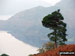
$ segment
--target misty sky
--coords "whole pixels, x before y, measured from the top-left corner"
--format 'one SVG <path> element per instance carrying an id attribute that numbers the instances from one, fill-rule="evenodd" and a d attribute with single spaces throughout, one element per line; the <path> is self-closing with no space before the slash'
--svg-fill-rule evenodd
<path id="1" fill-rule="evenodd" d="M 3 20 L 9 18 L 10 16 L 15 14 L 21 11 L 32 8 L 38 6 L 42 6 L 47 7 L 52 6 L 59 2 L 61 0 L 0 0 L 0 20 Z"/>
<path id="2" fill-rule="evenodd" d="M 26 9 L 27 9 L 38 6 L 45 6 L 45 7 L 54 5 L 61 0 L 0 0 L 0 15 L 12 15 L 20 11 L 22 11 Z"/>

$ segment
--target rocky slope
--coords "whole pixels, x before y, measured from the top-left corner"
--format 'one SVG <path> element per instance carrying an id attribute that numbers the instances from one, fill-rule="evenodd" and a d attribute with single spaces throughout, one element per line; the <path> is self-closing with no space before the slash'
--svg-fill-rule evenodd
<path id="1" fill-rule="evenodd" d="M 60 54 L 60 50 L 62 52 L 75 52 L 75 44 L 71 44 L 69 45 L 59 46 L 58 48 L 54 49 L 51 50 L 44 53 L 32 55 L 35 56 L 60 56 L 59 52 Z M 61 55 L 64 56 L 75 56 L 75 54 L 73 55 Z"/>

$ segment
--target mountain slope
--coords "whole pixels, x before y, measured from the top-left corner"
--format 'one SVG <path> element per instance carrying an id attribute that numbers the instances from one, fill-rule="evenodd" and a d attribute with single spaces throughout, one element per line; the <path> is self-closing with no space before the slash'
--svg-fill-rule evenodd
<path id="1" fill-rule="evenodd" d="M 58 9 L 61 9 L 61 13 L 62 13 L 65 19 L 65 22 L 69 25 L 67 26 L 68 32 L 67 30 L 68 35 L 68 39 L 70 40 L 70 38 L 73 42 L 71 43 L 75 43 L 75 37 L 74 39 L 75 33 L 74 35 L 75 31 L 74 32 L 75 28 L 75 24 L 74 26 L 75 21 L 74 23 L 75 18 L 74 20 L 75 16 L 75 12 L 74 11 L 75 9 L 74 4 L 74 0 L 65 0 L 67 1 L 63 0 L 55 6 L 51 7 L 43 7 L 39 6 L 34 8 L 32 8 L 28 10 L 20 12 L 15 15 L 8 20 L 6 21 L 0 21 L 1 23 L 0 30 L 7 31 L 18 39 L 24 42 L 33 46 L 40 47 L 41 47 L 41 46 L 44 42 L 48 41 L 47 34 L 51 31 L 48 29 L 43 27 L 41 22 L 43 17 L 54 11 Z M 69 43 L 71 41 L 67 42 Z"/>
<path id="2" fill-rule="evenodd" d="M 71 55 L 68 55 L 68 53 L 65 54 L 67 55 L 62 55 L 64 54 L 60 55 L 60 52 L 73 52 L 75 51 L 75 44 L 71 44 L 69 45 L 59 46 L 58 48 L 50 50 L 40 54 L 36 54 L 32 56 L 74 56 L 75 56 L 75 54 L 72 53 L 72 55 L 69 53 Z"/>

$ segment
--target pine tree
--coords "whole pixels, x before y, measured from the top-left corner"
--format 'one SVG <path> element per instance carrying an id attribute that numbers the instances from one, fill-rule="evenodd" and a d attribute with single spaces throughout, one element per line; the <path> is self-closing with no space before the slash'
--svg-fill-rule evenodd
<path id="1" fill-rule="evenodd" d="M 48 36 L 50 40 L 55 42 L 55 48 L 56 48 L 58 44 L 65 43 L 66 40 L 67 42 L 66 35 L 67 37 L 66 30 L 67 32 L 66 27 L 66 23 L 63 22 L 64 19 L 61 13 L 60 14 L 60 9 L 56 10 L 58 11 L 55 11 L 48 15 L 43 18 L 42 22 L 43 26 L 52 30 L 54 31 L 50 33 L 49 32 Z"/>

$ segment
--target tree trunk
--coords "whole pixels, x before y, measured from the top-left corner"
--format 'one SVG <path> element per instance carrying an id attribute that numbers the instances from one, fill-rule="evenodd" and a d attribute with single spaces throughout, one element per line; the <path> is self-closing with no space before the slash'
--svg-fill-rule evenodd
<path id="1" fill-rule="evenodd" d="M 55 32 L 55 48 L 57 48 L 57 39 L 56 41 L 57 38 L 56 33 L 56 29 L 54 30 Z"/>
<path id="2" fill-rule="evenodd" d="M 57 48 L 57 42 L 55 40 L 55 48 Z"/>

